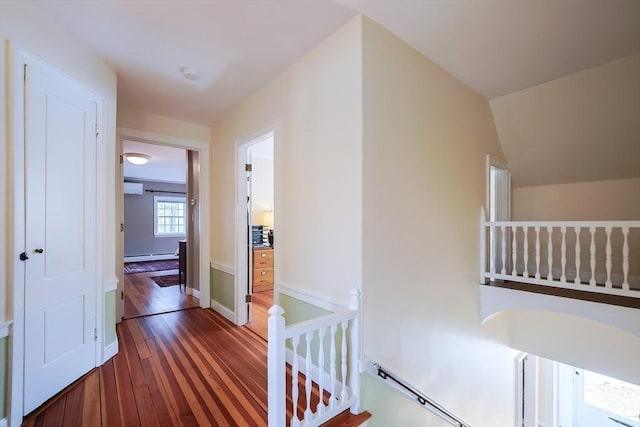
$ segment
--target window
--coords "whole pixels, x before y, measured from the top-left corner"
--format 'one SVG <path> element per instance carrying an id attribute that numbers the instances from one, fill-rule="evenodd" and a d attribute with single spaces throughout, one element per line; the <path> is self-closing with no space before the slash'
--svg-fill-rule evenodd
<path id="1" fill-rule="evenodd" d="M 622 426 L 637 427 L 640 423 L 640 386 L 632 384 L 586 370 L 574 369 L 575 383 L 574 418 L 574 427 Z"/>
<path id="2" fill-rule="evenodd" d="M 186 199 L 183 197 L 154 196 L 154 235 L 157 237 L 173 237 L 186 235 Z"/>

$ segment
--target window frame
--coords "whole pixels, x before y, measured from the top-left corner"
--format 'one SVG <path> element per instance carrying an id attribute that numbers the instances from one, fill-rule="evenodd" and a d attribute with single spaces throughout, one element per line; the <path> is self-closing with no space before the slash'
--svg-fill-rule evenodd
<path id="1" fill-rule="evenodd" d="M 154 196 L 154 231 L 154 236 L 159 238 L 164 237 L 186 237 L 187 233 L 187 221 L 188 209 L 187 204 L 186 197 L 172 196 Z M 183 216 L 184 224 L 184 233 L 159 233 L 158 228 L 158 202 L 180 203 L 184 203 L 184 212 Z"/>

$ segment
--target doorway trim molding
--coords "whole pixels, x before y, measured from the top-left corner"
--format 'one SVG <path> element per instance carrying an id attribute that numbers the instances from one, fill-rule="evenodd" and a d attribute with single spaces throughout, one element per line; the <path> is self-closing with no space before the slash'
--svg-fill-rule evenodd
<path id="1" fill-rule="evenodd" d="M 158 144 L 191 150 L 199 151 L 200 173 L 199 197 L 200 217 L 200 264 L 199 268 L 200 308 L 209 308 L 211 303 L 210 292 L 210 273 L 209 269 L 210 263 L 210 195 L 209 191 L 210 163 L 209 152 L 210 148 L 208 143 L 157 133 L 122 127 L 117 127 L 117 146 L 120 147 L 118 154 L 119 156 L 122 146 L 122 140 L 125 139 L 154 144 Z M 117 265 L 121 265 L 124 261 L 121 233 L 117 231 L 116 241 L 119 242 L 117 250 Z M 123 188 L 119 184 L 116 189 L 116 200 L 123 200 Z M 124 282 L 121 278 L 118 285 L 118 291 L 124 291 Z M 118 212 L 116 220 L 120 222 L 122 212 Z M 120 179 L 120 174 L 116 172 L 117 179 Z M 116 321 L 121 321 L 119 316 Z M 117 161 L 117 167 L 121 167 Z"/>
<path id="2" fill-rule="evenodd" d="M 244 288 L 243 284 L 248 284 L 249 277 L 249 255 L 246 249 L 248 244 L 248 227 L 247 208 L 246 199 L 251 195 L 247 194 L 245 165 L 248 159 L 248 148 L 270 137 L 274 140 L 274 189 L 277 183 L 275 146 L 276 148 L 277 123 L 273 123 L 236 141 L 235 146 L 235 234 L 235 264 L 234 291 L 235 300 L 234 307 L 236 325 L 241 326 L 249 322 L 248 310 L 245 309 L 245 297 L 249 288 Z M 274 190 L 274 218 L 275 218 L 276 193 Z M 276 286 L 274 281 L 274 291 Z"/>
<path id="3" fill-rule="evenodd" d="M 6 97 L 9 113 L 7 138 L 9 171 L 7 175 L 13 178 L 13 184 L 7 187 L 7 202 L 14 207 L 9 213 L 8 223 L 11 234 L 7 236 L 9 245 L 7 252 L 13 255 L 7 266 L 10 270 L 8 281 L 11 285 L 7 297 L 10 302 L 9 315 L 13 319 L 9 332 L 11 339 L 10 365 L 7 391 L 9 395 L 8 420 L 10 426 L 18 426 L 22 423 L 24 406 L 24 388 L 25 278 L 24 263 L 14 255 L 25 248 L 25 203 L 26 199 L 25 174 L 25 97 L 23 73 L 27 63 L 37 63 L 52 73 L 80 85 L 92 95 L 97 106 L 96 167 L 96 260 L 95 327 L 98 331 L 94 351 L 94 366 L 100 366 L 105 362 L 104 336 L 104 309 L 105 303 L 104 278 L 105 217 L 103 213 L 105 209 L 107 191 L 105 187 L 106 153 L 103 139 L 104 129 L 104 99 L 99 93 L 19 46 L 7 41 L 6 45 L 7 55 L 7 89 Z"/>

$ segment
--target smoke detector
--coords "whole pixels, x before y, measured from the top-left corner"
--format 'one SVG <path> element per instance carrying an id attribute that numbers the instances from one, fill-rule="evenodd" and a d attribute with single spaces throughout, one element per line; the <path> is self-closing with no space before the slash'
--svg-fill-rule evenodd
<path id="1" fill-rule="evenodd" d="M 193 81 L 196 81 L 200 79 L 201 75 L 199 71 L 194 68 L 190 67 L 180 67 L 180 71 L 186 79 Z"/>

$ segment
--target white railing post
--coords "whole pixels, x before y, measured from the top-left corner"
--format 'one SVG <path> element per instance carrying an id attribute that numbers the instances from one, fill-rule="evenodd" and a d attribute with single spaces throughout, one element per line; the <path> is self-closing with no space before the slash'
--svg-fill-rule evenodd
<path id="1" fill-rule="evenodd" d="M 486 225 L 485 227 L 486 216 L 484 208 L 480 208 L 480 255 L 479 264 L 480 274 L 479 276 L 480 284 L 484 284 L 485 282 L 486 264 L 487 266 L 486 255 Z"/>
<path id="2" fill-rule="evenodd" d="M 268 425 L 272 427 L 284 427 L 286 423 L 286 370 L 285 347 L 285 320 L 283 316 L 284 311 L 279 305 L 273 305 L 268 312 L 269 316 L 268 323 Z"/>
<path id="3" fill-rule="evenodd" d="M 356 400 L 349 410 L 353 414 L 360 414 L 360 395 L 361 391 L 360 380 L 360 366 L 361 360 L 360 349 L 361 301 L 361 291 L 358 289 L 352 289 L 350 297 L 350 309 L 358 313 L 351 322 L 350 339 L 350 357 L 349 384 L 352 395 L 356 395 Z"/>
<path id="4" fill-rule="evenodd" d="M 574 281 L 575 285 L 581 285 L 580 269 L 581 267 L 581 255 L 580 236 L 581 228 L 577 226 L 574 228 L 576 236 L 575 255 L 575 261 L 576 275 Z"/>
<path id="5" fill-rule="evenodd" d="M 629 290 L 629 283 L 628 279 L 629 273 L 629 248 L 628 241 L 629 227 L 622 227 L 623 239 L 623 247 L 622 251 L 623 259 L 622 263 L 623 271 L 623 281 L 622 286 L 623 290 Z"/>

